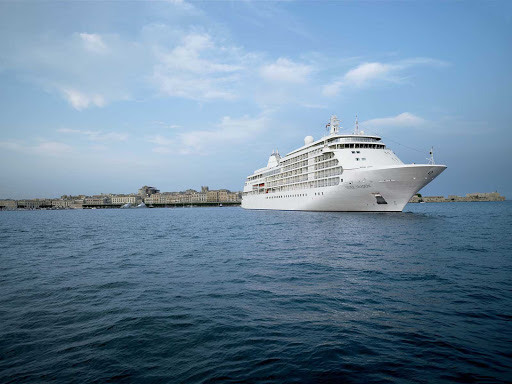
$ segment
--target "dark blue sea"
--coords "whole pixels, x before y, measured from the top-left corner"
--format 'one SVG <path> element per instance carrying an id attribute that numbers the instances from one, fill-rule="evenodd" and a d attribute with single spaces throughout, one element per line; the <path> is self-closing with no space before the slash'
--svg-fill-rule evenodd
<path id="1" fill-rule="evenodd" d="M 351 383 L 512 382 L 512 202 L 508 202 L 409 204 L 403 213 L 339 213 L 247 211 L 237 207 L 111 210 L 30 211 L 0 212 L 0 383 L 23 382 L 113 382 L 205 383 L 258 382 Z"/>

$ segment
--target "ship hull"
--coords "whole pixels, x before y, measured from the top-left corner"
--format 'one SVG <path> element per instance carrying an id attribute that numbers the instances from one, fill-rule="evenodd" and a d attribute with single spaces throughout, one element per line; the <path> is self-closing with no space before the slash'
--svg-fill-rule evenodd
<path id="1" fill-rule="evenodd" d="M 313 188 L 247 195 L 242 198 L 242 207 L 246 209 L 275 210 L 326 211 L 391 212 L 401 212 L 412 196 L 433 180 L 447 168 L 443 165 L 405 165 L 401 165 L 377 168 L 362 168 L 350 170 L 345 170 L 342 176 L 343 180 L 339 185 L 319 188 Z"/>

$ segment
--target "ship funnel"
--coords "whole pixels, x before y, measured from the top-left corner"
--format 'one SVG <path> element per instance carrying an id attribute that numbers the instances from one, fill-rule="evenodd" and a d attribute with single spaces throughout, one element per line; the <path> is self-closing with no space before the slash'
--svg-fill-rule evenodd
<path id="1" fill-rule="evenodd" d="M 281 158 L 278 151 L 276 149 L 270 156 L 267 165 L 268 168 L 272 168 L 278 166 Z"/>

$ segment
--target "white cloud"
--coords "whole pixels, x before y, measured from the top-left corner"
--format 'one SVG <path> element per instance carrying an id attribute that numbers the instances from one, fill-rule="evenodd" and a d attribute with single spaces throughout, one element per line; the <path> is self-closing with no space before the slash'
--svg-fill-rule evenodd
<path id="1" fill-rule="evenodd" d="M 92 105 L 99 107 L 103 107 L 105 104 L 105 98 L 101 95 L 97 94 L 91 95 L 87 95 L 79 91 L 72 89 L 60 89 L 66 99 L 74 108 L 78 110 L 82 110 Z"/>
<path id="2" fill-rule="evenodd" d="M 72 152 L 72 147 L 66 144 L 61 142 L 51 141 L 42 141 L 35 145 L 33 145 L 21 142 L 7 141 L 0 141 L 0 148 L 2 148 L 14 151 L 23 153 L 28 155 L 33 154 L 41 155 L 46 156 L 60 156 Z"/>
<path id="3" fill-rule="evenodd" d="M 405 112 L 395 116 L 391 117 L 377 118 L 365 121 L 361 123 L 362 127 L 376 128 L 387 127 L 415 127 L 420 126 L 426 123 L 426 120 L 422 118 L 407 112 Z"/>
<path id="4" fill-rule="evenodd" d="M 244 142 L 253 139 L 267 128 L 268 122 L 268 118 L 265 113 L 255 119 L 248 116 L 240 118 L 233 118 L 229 116 L 223 117 L 220 123 L 216 124 L 215 128 L 211 130 L 200 130 L 183 133 L 179 135 L 183 150 L 180 152 L 186 153 L 202 151 L 209 152 L 225 145 Z"/>
<path id="5" fill-rule="evenodd" d="M 236 94 L 228 88 L 228 83 L 233 83 L 235 79 L 227 77 L 218 79 L 208 78 L 197 78 L 192 75 L 174 75 L 170 73 L 167 74 L 160 70 L 156 70 L 153 77 L 155 84 L 158 84 L 161 93 L 169 96 L 178 97 L 200 101 L 206 101 L 216 99 L 220 99 L 231 100 L 236 98 Z"/>
<path id="6" fill-rule="evenodd" d="M 18 151 L 22 148 L 20 144 L 16 142 L 10 141 L 0 141 L 0 148 L 6 149 L 9 150 Z"/>
<path id="7" fill-rule="evenodd" d="M 193 153 L 198 155 L 205 154 L 217 151 L 227 145 L 243 143 L 255 138 L 267 128 L 269 121 L 266 112 L 258 117 L 254 118 L 248 116 L 244 116 L 240 118 L 233 118 L 229 116 L 223 117 L 219 123 L 214 125 L 211 129 L 192 130 L 177 134 L 174 139 L 158 135 L 146 137 L 146 141 L 157 145 L 151 151 L 158 153 L 169 153 L 188 154 Z"/>
<path id="8" fill-rule="evenodd" d="M 260 70 L 260 74 L 265 80 L 273 81 L 295 83 L 304 83 L 313 70 L 313 66 L 297 63 L 285 58 L 278 58 L 277 61 L 271 64 L 264 65 Z"/>
<path id="9" fill-rule="evenodd" d="M 439 60 L 419 57 L 420 58 L 412 58 L 390 63 L 370 62 L 363 63 L 348 71 L 340 78 L 334 80 L 323 86 L 323 94 L 326 96 L 335 96 L 339 94 L 342 88 L 359 88 L 368 86 L 380 81 L 399 83 L 403 80 L 400 74 L 405 70 L 414 66 L 422 65 L 439 66 L 444 66 L 449 64 Z"/>
<path id="10" fill-rule="evenodd" d="M 304 106 L 302 107 L 313 109 L 327 109 L 328 107 L 327 105 L 315 104 L 310 104 L 306 103 L 301 105 Z"/>
<path id="11" fill-rule="evenodd" d="M 239 78 L 236 74 L 244 69 L 244 56 L 238 49 L 217 44 L 209 34 L 190 33 L 184 36 L 176 47 L 169 51 L 165 51 L 161 48 L 157 50 L 156 56 L 158 61 L 154 67 L 152 79 L 161 92 L 169 96 L 180 97 L 197 100 L 226 99 L 232 99 L 236 97 L 235 89 Z"/>
<path id="12" fill-rule="evenodd" d="M 174 142 L 174 140 L 170 139 L 160 135 L 153 135 L 155 136 L 150 136 L 146 137 L 146 141 L 150 143 L 156 144 L 159 146 L 164 147 L 162 146 L 172 145 Z"/>
<path id="13" fill-rule="evenodd" d="M 339 94 L 342 88 L 344 83 L 340 80 L 337 80 L 325 85 L 324 84 L 323 90 L 322 92 L 324 96 L 335 96 Z"/>
<path id="14" fill-rule="evenodd" d="M 164 154 L 169 153 L 171 152 L 171 148 L 159 146 L 160 147 L 155 147 L 151 150 L 156 153 L 160 153 Z"/>
<path id="15" fill-rule="evenodd" d="M 83 132 L 81 130 L 65 128 L 60 128 L 62 129 L 58 129 L 57 132 L 62 133 L 79 133 Z"/>
<path id="16" fill-rule="evenodd" d="M 165 122 L 161 121 L 153 121 L 152 124 L 165 128 L 172 129 L 177 129 L 181 128 L 181 125 L 173 124 L 169 124 Z"/>
<path id="17" fill-rule="evenodd" d="M 72 152 L 72 147 L 64 143 L 51 141 L 45 141 L 31 148 L 35 153 L 42 155 L 55 156 L 59 156 L 68 153 Z"/>
<path id="18" fill-rule="evenodd" d="M 171 4 L 175 7 L 187 12 L 188 13 L 198 13 L 199 11 L 197 8 L 188 2 L 186 2 L 183 0 L 166 0 L 164 1 Z"/>
<path id="19" fill-rule="evenodd" d="M 79 35 L 83 42 L 85 48 L 89 51 L 95 53 L 103 53 L 107 51 L 107 47 L 101 36 L 97 34 L 80 33 Z"/>
<path id="20" fill-rule="evenodd" d="M 114 141 L 114 142 L 125 141 L 129 138 L 129 135 L 125 133 L 114 132 L 110 132 L 104 133 L 101 131 L 82 130 L 65 128 L 61 128 L 56 131 L 60 133 L 64 133 L 79 134 L 85 136 L 88 140 L 101 142 Z"/>
<path id="21" fill-rule="evenodd" d="M 392 71 L 398 68 L 397 66 L 388 64 L 384 64 L 376 62 L 371 63 L 364 63 L 353 69 L 349 71 L 344 75 L 344 79 L 346 83 L 352 84 L 356 86 L 363 86 L 368 82 L 375 79 L 384 78 Z"/>

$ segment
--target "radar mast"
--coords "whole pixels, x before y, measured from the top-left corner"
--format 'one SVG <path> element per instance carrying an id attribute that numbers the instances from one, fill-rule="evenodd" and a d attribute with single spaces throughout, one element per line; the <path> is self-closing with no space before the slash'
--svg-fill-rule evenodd
<path id="1" fill-rule="evenodd" d="M 330 134 L 338 134 L 339 130 L 339 120 L 336 115 L 332 115 L 330 119 L 330 122 L 326 125 L 326 129 L 330 127 Z"/>
<path id="2" fill-rule="evenodd" d="M 429 153 L 430 154 L 430 158 L 427 158 L 429 166 L 430 165 L 435 165 L 434 156 L 434 149 L 432 146 Z"/>

